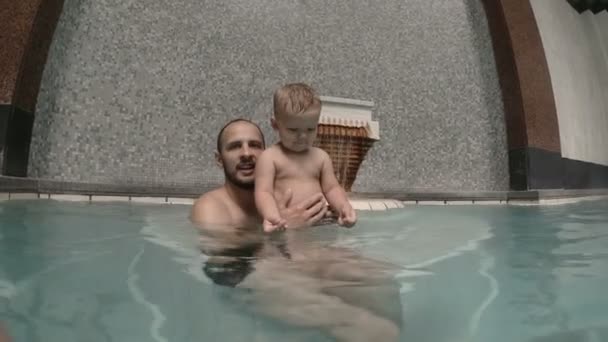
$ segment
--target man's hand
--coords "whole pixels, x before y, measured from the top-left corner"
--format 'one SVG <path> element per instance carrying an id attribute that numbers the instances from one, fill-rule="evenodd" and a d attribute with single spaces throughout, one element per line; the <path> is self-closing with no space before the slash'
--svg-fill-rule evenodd
<path id="1" fill-rule="evenodd" d="M 282 196 L 276 198 L 277 205 L 281 215 L 281 217 L 285 219 L 287 228 L 298 228 L 309 227 L 315 224 L 325 216 L 327 211 L 327 207 L 323 195 L 319 193 L 300 203 L 289 206 L 293 195 L 292 189 L 288 189 Z"/>

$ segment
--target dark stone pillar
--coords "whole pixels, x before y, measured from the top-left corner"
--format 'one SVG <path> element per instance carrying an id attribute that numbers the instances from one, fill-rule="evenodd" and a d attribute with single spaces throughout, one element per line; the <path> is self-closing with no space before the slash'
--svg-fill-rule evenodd
<path id="1" fill-rule="evenodd" d="M 55 28 L 63 7 L 63 0 L 2 0 L 0 7 L 0 149 L 0 175 L 20 176 L 27 177 L 27 169 L 34 114 L 42 74 Z"/>
<path id="2" fill-rule="evenodd" d="M 531 5 L 529 0 L 483 0 L 491 33 L 505 108 L 509 151 L 510 185 L 512 190 L 521 190 L 563 188 L 563 175 L 564 169 L 562 161 L 558 122 L 556 109 L 549 71 L 540 35 Z"/>

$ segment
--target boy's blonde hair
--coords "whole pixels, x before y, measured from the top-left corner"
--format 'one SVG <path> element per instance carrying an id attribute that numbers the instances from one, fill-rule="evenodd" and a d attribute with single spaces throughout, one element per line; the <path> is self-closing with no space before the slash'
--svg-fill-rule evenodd
<path id="1" fill-rule="evenodd" d="M 318 107 L 320 112 L 321 106 L 321 102 L 319 97 L 311 86 L 303 83 L 291 83 L 283 86 L 275 91 L 273 101 L 275 118 L 287 115 L 292 115 L 301 113 L 310 109 Z"/>

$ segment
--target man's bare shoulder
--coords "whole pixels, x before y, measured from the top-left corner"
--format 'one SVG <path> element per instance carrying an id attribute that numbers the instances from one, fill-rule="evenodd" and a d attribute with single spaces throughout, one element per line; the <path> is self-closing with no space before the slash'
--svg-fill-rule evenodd
<path id="1" fill-rule="evenodd" d="M 278 144 L 273 144 L 267 148 L 261 153 L 260 158 L 264 156 L 268 158 L 268 157 L 272 157 L 272 158 L 280 156 L 284 154 L 282 150 Z"/>
<path id="2" fill-rule="evenodd" d="M 224 223 L 225 220 L 230 217 L 229 212 L 229 208 L 227 204 L 227 195 L 223 187 L 208 192 L 200 196 L 195 202 L 192 208 L 190 218 L 194 223 L 202 223 L 219 224 Z"/>

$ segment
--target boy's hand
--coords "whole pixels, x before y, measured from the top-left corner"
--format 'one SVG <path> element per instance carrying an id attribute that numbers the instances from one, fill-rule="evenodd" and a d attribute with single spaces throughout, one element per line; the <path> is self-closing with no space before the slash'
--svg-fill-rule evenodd
<path id="1" fill-rule="evenodd" d="M 275 217 L 277 218 L 272 218 L 264 219 L 263 224 L 263 228 L 265 232 L 272 232 L 276 230 L 284 230 L 286 227 L 286 221 L 279 217 Z"/>
<path id="2" fill-rule="evenodd" d="M 351 228 L 350 227 L 354 226 L 357 220 L 357 216 L 355 211 L 349 203 L 346 203 L 340 211 L 340 212 L 338 220 L 338 224 L 347 227 Z"/>

